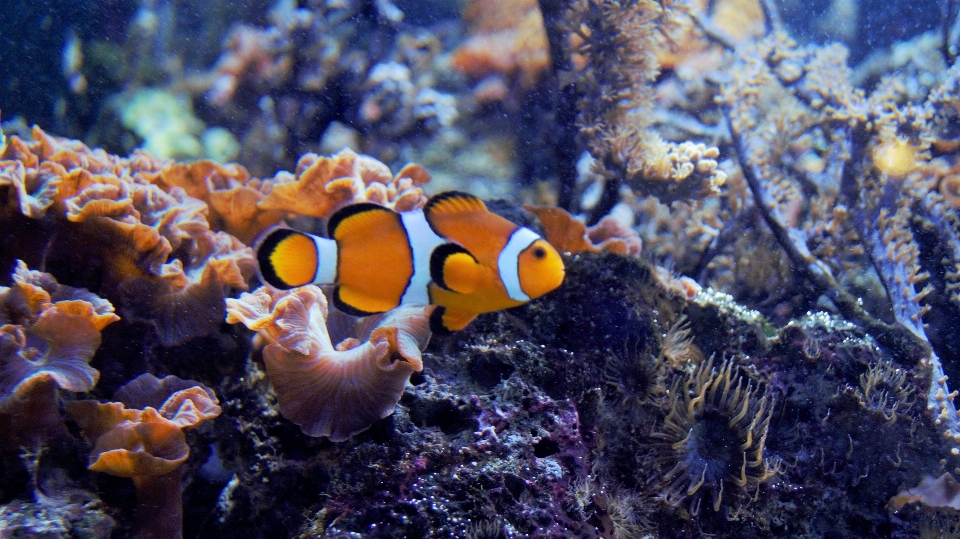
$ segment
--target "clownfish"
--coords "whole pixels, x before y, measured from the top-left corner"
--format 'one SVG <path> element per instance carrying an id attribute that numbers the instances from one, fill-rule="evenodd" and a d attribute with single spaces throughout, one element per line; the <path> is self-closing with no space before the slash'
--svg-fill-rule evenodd
<path id="1" fill-rule="evenodd" d="M 558 252 L 539 235 L 489 211 L 482 200 L 470 194 L 451 191 L 432 196 L 422 209 L 399 213 L 374 203 L 358 203 L 345 206 L 328 219 L 326 238 L 284 228 L 269 229 L 257 242 L 255 248 L 261 280 L 276 288 L 287 289 L 310 284 L 334 284 L 333 303 L 340 310 L 355 317 L 385 312 L 402 304 L 437 305 L 430 317 L 431 328 L 436 334 L 462 330 L 479 314 L 516 307 L 560 287 L 565 275 L 564 264 Z"/>

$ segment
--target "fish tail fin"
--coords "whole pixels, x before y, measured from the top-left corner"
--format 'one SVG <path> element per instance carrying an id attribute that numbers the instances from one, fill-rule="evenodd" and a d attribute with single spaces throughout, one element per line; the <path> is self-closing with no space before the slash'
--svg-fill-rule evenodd
<path id="1" fill-rule="evenodd" d="M 255 248 L 260 278 L 266 283 L 276 288 L 287 289 L 312 284 L 321 284 L 335 281 L 336 247 L 334 241 L 290 229 L 282 228 L 273 228 L 265 233 L 258 241 Z"/>

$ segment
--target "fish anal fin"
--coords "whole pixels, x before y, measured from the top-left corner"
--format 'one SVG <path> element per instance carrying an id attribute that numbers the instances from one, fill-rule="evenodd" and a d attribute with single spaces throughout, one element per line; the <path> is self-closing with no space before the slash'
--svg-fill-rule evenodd
<path id="1" fill-rule="evenodd" d="M 334 306 L 339 310 L 351 316 L 363 317 L 384 312 L 397 306 L 379 298 L 374 298 L 345 286 L 339 286 L 334 289 L 333 298 Z"/>
<path id="2" fill-rule="evenodd" d="M 432 252 L 430 267 L 432 280 L 441 288 L 463 294 L 469 294 L 475 291 L 483 270 L 476 258 L 463 247 L 452 243 L 448 243 L 439 246 Z"/>
<path id="3" fill-rule="evenodd" d="M 478 313 L 457 309 L 448 308 L 441 306 L 437 306 L 430 315 L 430 326 L 433 333 L 441 335 L 447 334 L 464 329 L 471 322 L 477 317 Z"/>

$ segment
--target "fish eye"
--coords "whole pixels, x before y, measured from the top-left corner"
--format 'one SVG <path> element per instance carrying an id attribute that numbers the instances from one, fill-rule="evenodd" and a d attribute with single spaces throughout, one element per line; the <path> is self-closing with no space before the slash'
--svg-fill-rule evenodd
<path id="1" fill-rule="evenodd" d="M 542 259 L 546 257 L 546 250 L 542 247 L 538 247 L 534 249 L 532 253 L 534 257 L 538 259 Z"/>

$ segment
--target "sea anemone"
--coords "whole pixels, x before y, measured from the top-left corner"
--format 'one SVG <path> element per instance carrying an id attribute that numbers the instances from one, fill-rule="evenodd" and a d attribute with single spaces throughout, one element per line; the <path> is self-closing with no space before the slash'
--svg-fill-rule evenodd
<path id="1" fill-rule="evenodd" d="M 773 408 L 772 399 L 761 392 L 757 385 L 740 373 L 730 358 L 715 369 L 711 358 L 694 371 L 677 376 L 668 393 L 668 411 L 661 430 L 651 435 L 659 440 L 656 459 L 664 468 L 673 465 L 661 478 L 660 496 L 673 506 L 689 497 L 692 515 L 699 514 L 703 492 L 710 492 L 714 511 L 719 511 L 725 492 L 732 488 L 753 488 L 778 473 L 780 464 L 764 457 L 765 442 Z"/>
<path id="2" fill-rule="evenodd" d="M 854 393 L 863 408 L 881 415 L 889 426 L 897 420 L 898 412 L 905 413 L 915 401 L 914 393 L 915 389 L 908 380 L 908 374 L 906 370 L 895 367 L 888 361 L 880 361 L 871 365 L 859 378 L 859 386 Z"/>
<path id="3" fill-rule="evenodd" d="M 644 352 L 637 340 L 629 340 L 624 343 L 623 350 L 618 353 L 612 353 L 607 359 L 603 374 L 603 381 L 619 396 L 621 405 L 637 404 L 647 401 L 652 395 L 661 394 L 664 388 L 663 372 L 656 358 Z"/>

